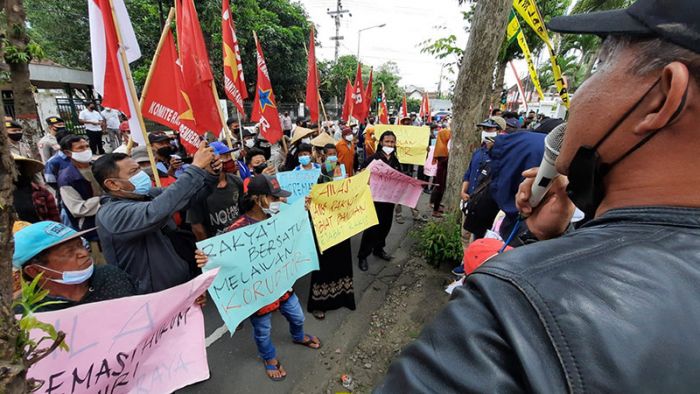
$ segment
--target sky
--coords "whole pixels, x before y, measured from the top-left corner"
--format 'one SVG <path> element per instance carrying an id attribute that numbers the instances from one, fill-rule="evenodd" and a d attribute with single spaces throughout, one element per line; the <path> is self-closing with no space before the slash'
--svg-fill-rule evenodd
<path id="1" fill-rule="evenodd" d="M 352 18 L 347 13 L 341 21 L 340 35 L 345 37 L 340 46 L 339 56 L 358 53 L 358 30 L 386 23 L 385 27 L 365 31 L 361 33 L 360 60 L 365 64 L 377 67 L 388 61 L 396 61 L 402 78 L 400 86 L 413 85 L 436 92 L 442 63 L 428 54 L 421 54 L 419 45 L 422 41 L 456 34 L 459 47 L 465 48 L 468 34 L 464 30 L 465 25 L 461 11 L 465 10 L 466 6 L 459 7 L 457 0 L 408 1 L 404 0 L 342 0 L 343 8 L 350 11 Z M 334 58 L 335 44 L 330 38 L 335 35 L 335 22 L 327 13 L 327 9 L 336 10 L 336 0 L 298 0 L 306 9 L 311 19 L 317 26 L 317 40 L 321 45 L 317 50 L 317 58 L 330 61 Z M 448 88 L 448 83 L 443 82 L 443 92 Z"/>

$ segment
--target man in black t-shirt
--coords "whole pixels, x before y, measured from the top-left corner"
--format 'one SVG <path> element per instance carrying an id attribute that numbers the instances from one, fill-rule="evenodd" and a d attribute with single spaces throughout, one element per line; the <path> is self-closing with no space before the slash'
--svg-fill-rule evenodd
<path id="1" fill-rule="evenodd" d="M 198 241 L 215 236 L 224 232 L 239 216 L 239 202 L 243 194 L 243 181 L 236 175 L 237 171 L 236 161 L 232 159 L 230 154 L 232 150 L 219 142 L 214 142 L 210 145 L 214 150 L 215 154 L 219 157 L 223 165 L 218 184 L 213 189 L 205 188 L 198 193 L 188 211 L 187 218 Z"/>

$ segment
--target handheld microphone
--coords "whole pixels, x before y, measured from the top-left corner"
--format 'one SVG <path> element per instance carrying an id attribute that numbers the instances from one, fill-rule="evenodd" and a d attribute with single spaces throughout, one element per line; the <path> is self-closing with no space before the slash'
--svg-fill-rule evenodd
<path id="1" fill-rule="evenodd" d="M 563 123 L 551 131 L 547 136 L 545 140 L 545 149 L 543 158 L 531 190 L 531 196 L 529 200 L 530 205 L 534 208 L 539 205 L 549 189 L 552 185 L 553 180 L 560 175 L 555 168 L 556 159 L 558 158 L 567 127 L 567 123 Z"/>

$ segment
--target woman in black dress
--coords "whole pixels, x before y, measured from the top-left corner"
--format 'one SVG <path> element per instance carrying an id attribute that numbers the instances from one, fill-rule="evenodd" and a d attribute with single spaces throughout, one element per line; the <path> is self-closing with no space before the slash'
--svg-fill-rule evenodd
<path id="1" fill-rule="evenodd" d="M 384 249 L 386 243 L 386 239 L 391 229 L 395 204 L 383 202 L 374 202 L 374 204 L 378 219 L 378 224 L 365 230 L 362 236 L 361 245 L 358 254 L 358 265 L 360 270 L 367 271 L 368 269 L 367 257 L 372 254 L 381 259 L 389 262 L 393 258 Z M 391 131 L 385 131 L 380 138 L 376 153 L 368 158 L 363 164 L 364 169 L 368 166 L 375 160 L 380 160 L 395 170 L 400 171 L 400 164 L 396 154 L 396 135 Z"/>
<path id="2" fill-rule="evenodd" d="M 312 271 L 310 294 L 307 309 L 317 319 L 325 319 L 325 312 L 345 307 L 354 311 L 356 307 L 354 296 L 352 260 L 352 254 L 350 238 L 328 249 L 319 255 L 319 271 Z M 327 161 L 321 165 L 322 173 L 318 182 L 322 183 L 344 179 L 347 174 L 337 165 L 337 153 L 336 148 L 333 144 L 329 144 L 324 147 L 324 154 Z"/>

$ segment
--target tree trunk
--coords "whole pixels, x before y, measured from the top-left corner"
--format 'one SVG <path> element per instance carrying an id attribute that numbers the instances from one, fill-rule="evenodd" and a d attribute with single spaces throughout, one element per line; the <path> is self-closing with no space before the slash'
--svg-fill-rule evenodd
<path id="1" fill-rule="evenodd" d="M 10 64 L 11 85 L 13 93 L 14 103 L 16 113 L 15 117 L 23 126 L 24 141 L 30 146 L 33 158 L 40 160 L 38 148 L 38 142 L 41 137 L 41 133 L 34 93 L 34 88 L 31 84 L 29 72 L 29 62 L 32 56 L 28 56 L 26 61 L 13 60 Z M 27 47 L 29 40 L 26 28 L 26 16 L 22 0 L 4 0 L 7 23 L 7 36 L 9 44 L 19 52 L 27 53 Z"/>
<path id="2" fill-rule="evenodd" d="M 505 74 L 508 63 L 509 62 L 499 61 L 496 66 L 495 75 L 491 97 L 491 101 L 494 105 L 494 109 L 499 107 L 502 93 L 504 88 L 505 78 Z M 490 114 L 487 115 L 490 116 Z"/>
<path id="3" fill-rule="evenodd" d="M 512 4 L 512 0 L 489 0 L 476 3 L 472 27 L 460 69 L 453 99 L 454 105 L 453 110 L 454 118 L 452 126 L 453 136 L 448 171 L 448 177 L 445 203 L 449 211 L 457 213 L 463 174 L 468 166 L 473 150 L 480 144 L 480 135 L 475 127 L 482 119 L 484 104 L 491 98 L 494 69 L 506 29 L 508 17 Z"/>
<path id="4" fill-rule="evenodd" d="M 15 165 L 10 153 L 8 139 L 4 126 L 4 122 L 0 122 L 0 392 L 9 393 L 23 393 L 27 391 L 25 381 L 26 371 L 18 355 L 16 346 L 19 333 L 19 328 L 11 307 L 13 290 L 12 267 L 12 259 L 14 248 L 12 229 L 14 219 L 13 210 L 13 196 L 15 172 Z M 0 40 L 0 70 L 7 71 L 7 66 L 4 61 L 3 40 Z M 4 37 L 5 26 L 0 26 L 0 37 Z M 0 105 L 0 117 L 4 116 L 4 106 Z"/>

